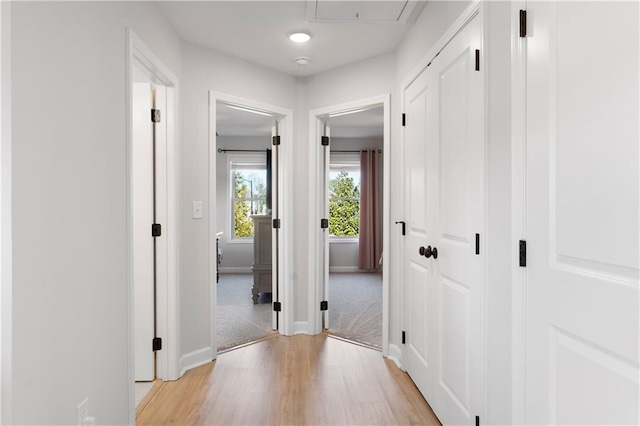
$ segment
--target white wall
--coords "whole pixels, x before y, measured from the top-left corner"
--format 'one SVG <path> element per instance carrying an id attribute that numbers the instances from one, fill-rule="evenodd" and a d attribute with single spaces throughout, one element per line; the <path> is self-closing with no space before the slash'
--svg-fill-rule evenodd
<path id="1" fill-rule="evenodd" d="M 220 267 L 220 272 L 250 272 L 253 264 L 253 241 L 230 242 L 231 234 L 230 176 L 230 171 L 228 167 L 228 154 L 222 153 L 217 153 L 216 183 L 217 187 L 216 198 L 216 210 L 217 232 L 225 232 L 219 241 L 219 247 L 223 252 L 223 259 Z M 271 139 L 271 134 L 267 134 L 263 137 L 218 136 L 217 140 L 219 148 L 234 149 L 265 150 L 272 148 Z"/>
<path id="2" fill-rule="evenodd" d="M 183 59 L 182 82 L 182 116 L 183 130 L 180 151 L 180 162 L 179 241 L 180 325 L 180 353 L 184 356 L 209 347 L 211 334 L 209 316 L 211 311 L 208 276 L 209 256 L 216 256 L 209 252 L 208 241 L 209 194 L 214 190 L 208 187 L 208 136 L 209 122 L 208 91 L 212 90 L 294 110 L 295 102 L 295 78 L 283 73 L 194 45 L 183 41 L 182 48 Z M 195 200 L 203 201 L 203 220 L 191 220 L 191 203 Z"/>
<path id="3" fill-rule="evenodd" d="M 95 416 L 99 424 L 125 424 L 129 423 L 127 243 L 126 227 L 127 205 L 125 126 L 125 29 L 130 26 L 177 76 L 182 71 L 179 39 L 153 3 L 98 2 L 38 3 L 12 3 L 12 20 L 13 232 L 13 415 L 12 424 L 76 424 L 76 405 L 86 397 L 90 398 L 90 415 Z"/>
<path id="4" fill-rule="evenodd" d="M 330 239 L 329 262 L 330 272 L 353 272 L 358 270 L 359 246 L 358 240 L 337 242 Z M 380 137 L 346 138 L 332 137 L 330 146 L 331 150 L 383 150 L 383 140 L 382 135 Z M 382 200 L 382 177 L 380 180 L 380 194 Z M 383 169 L 381 160 L 380 165 L 380 172 L 382 173 Z M 382 212 L 382 206 L 380 208 Z"/>

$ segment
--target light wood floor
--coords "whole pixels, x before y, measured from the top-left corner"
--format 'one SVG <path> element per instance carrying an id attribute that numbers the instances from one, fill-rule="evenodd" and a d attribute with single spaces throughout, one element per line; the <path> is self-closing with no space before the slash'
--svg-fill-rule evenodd
<path id="1" fill-rule="evenodd" d="M 399 424 L 440 425 L 437 419 L 407 374 L 398 369 L 393 362 L 383 358 L 380 352 L 322 335 L 314 336 L 301 335 L 292 337 L 278 336 L 261 342 L 219 355 L 217 361 L 189 371 L 178 381 L 164 383 L 135 420 L 138 425 L 231 425 L 235 424 L 252 425 L 349 425 Z"/>

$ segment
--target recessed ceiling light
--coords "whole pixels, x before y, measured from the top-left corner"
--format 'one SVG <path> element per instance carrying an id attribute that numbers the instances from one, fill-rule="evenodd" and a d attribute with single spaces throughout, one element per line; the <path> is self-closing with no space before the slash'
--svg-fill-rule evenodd
<path id="1" fill-rule="evenodd" d="M 305 66 L 309 64 L 310 60 L 308 57 L 299 57 L 295 59 L 295 61 L 298 65 Z"/>
<path id="2" fill-rule="evenodd" d="M 310 36 L 309 34 L 302 32 L 299 32 L 289 35 L 289 39 L 297 43 L 303 43 L 309 41 L 311 37 Z"/>

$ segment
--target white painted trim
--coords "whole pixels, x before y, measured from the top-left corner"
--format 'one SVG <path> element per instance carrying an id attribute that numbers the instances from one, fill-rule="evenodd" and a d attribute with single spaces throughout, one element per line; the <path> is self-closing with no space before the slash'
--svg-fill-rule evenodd
<path id="1" fill-rule="evenodd" d="M 403 80 L 400 86 L 403 92 L 419 75 L 431 62 L 435 57 L 453 38 L 456 34 L 466 26 L 468 22 L 476 16 L 479 12 L 481 0 L 473 0 L 471 3 L 434 45 L 422 59 L 408 74 Z"/>
<path id="2" fill-rule="evenodd" d="M 318 194 L 321 186 L 320 162 L 322 146 L 318 143 L 321 132 L 322 119 L 327 117 L 331 114 L 382 105 L 384 110 L 383 152 L 387 153 L 391 152 L 391 135 L 390 94 L 386 94 L 317 109 L 309 111 L 309 142 L 310 146 L 309 169 L 309 194 L 314 194 Z M 320 261 L 322 234 L 318 225 L 322 215 L 322 200 L 318 197 L 310 195 L 310 202 L 311 206 L 309 236 L 309 297 L 308 301 L 310 334 L 319 334 L 322 330 L 322 313 L 318 308 L 323 296 L 322 281 L 323 266 Z M 390 203 L 390 155 L 383 155 L 383 217 L 382 221 L 383 233 L 383 253 L 389 253 Z M 389 278 L 389 268 L 383 268 L 383 291 L 382 352 L 384 356 L 388 356 L 389 344 Z"/>
<path id="3" fill-rule="evenodd" d="M 391 343 L 389 346 L 389 353 L 386 357 L 391 360 L 395 363 L 397 367 L 403 371 L 405 371 L 403 367 L 401 362 L 402 360 L 402 351 L 398 345 Z"/>
<path id="4" fill-rule="evenodd" d="M 356 273 L 365 272 L 369 272 L 371 271 L 361 270 L 356 266 L 330 266 L 329 268 L 329 272 L 332 273 Z"/>
<path id="5" fill-rule="evenodd" d="M 11 2 L 0 2 L 0 153 L 0 300 L 0 400 L 0 424 L 13 424 L 12 409 L 13 402 L 12 395 L 13 386 L 12 357 L 13 326 L 12 317 L 12 192 L 12 149 L 11 102 L 12 98 L 11 85 Z"/>
<path id="6" fill-rule="evenodd" d="M 180 371 L 179 373 L 180 377 L 184 375 L 185 372 L 189 370 L 206 364 L 210 362 L 215 358 L 214 355 L 215 351 L 213 351 L 211 347 L 207 347 L 182 355 L 180 358 L 179 363 Z"/>
<path id="7" fill-rule="evenodd" d="M 512 133 L 511 141 L 512 186 L 511 201 L 512 216 L 511 235 L 512 239 L 511 256 L 512 272 L 511 276 L 512 286 L 512 303 L 511 307 L 512 317 L 512 351 L 511 355 L 512 365 L 512 387 L 511 391 L 512 399 L 512 425 L 524 424 L 525 420 L 525 275 L 524 269 L 519 267 L 519 253 L 518 240 L 526 239 L 525 226 L 525 204 L 526 138 L 525 115 L 526 99 L 525 95 L 526 71 L 526 39 L 519 38 L 519 9 L 526 9 L 526 0 L 514 0 L 511 7 L 512 46 L 511 55 L 511 117 Z"/>
<path id="8" fill-rule="evenodd" d="M 217 267 L 215 246 L 217 229 L 216 206 L 216 183 L 217 154 L 216 119 L 216 105 L 218 101 L 233 105 L 246 107 L 273 115 L 279 119 L 279 132 L 282 142 L 279 148 L 280 156 L 278 178 L 280 187 L 277 207 L 282 226 L 279 233 L 280 239 L 278 257 L 280 282 L 278 284 L 278 294 L 282 307 L 279 324 L 279 333 L 283 335 L 291 335 L 293 327 L 293 244 L 292 227 L 293 215 L 292 210 L 294 202 L 293 197 L 293 112 L 288 109 L 245 98 L 209 90 L 209 133 L 208 137 L 209 149 L 208 169 L 209 195 L 209 260 L 210 312 L 210 348 L 217 348 L 216 316 L 217 294 L 216 277 Z M 217 351 L 213 350 L 213 359 L 217 358 Z"/>
<path id="9" fill-rule="evenodd" d="M 133 68 L 137 61 L 155 73 L 157 79 L 167 87 L 167 110 L 165 116 L 167 120 L 167 154 L 165 190 L 166 194 L 166 210 L 161 213 L 165 215 L 167 223 L 164 228 L 168 230 L 177 230 L 177 202 L 178 198 L 177 187 L 177 165 L 178 111 L 177 104 L 179 97 L 178 89 L 179 83 L 177 78 L 131 29 L 126 29 L 126 126 L 127 130 L 126 143 L 127 219 L 127 280 L 128 316 L 127 320 L 129 337 L 128 359 L 129 393 L 129 423 L 135 425 L 134 323 L 132 249 L 132 178 L 131 148 L 132 144 L 132 98 Z M 156 365 L 158 377 L 164 380 L 174 380 L 178 378 L 178 366 L 179 328 L 177 278 L 178 273 L 177 254 L 178 237 L 176 231 L 166 233 L 166 250 L 160 254 L 165 260 L 159 264 L 167 266 L 159 276 L 161 280 L 157 288 L 158 294 L 157 313 L 158 333 L 163 339 L 163 350 L 157 352 Z"/>
<path id="10" fill-rule="evenodd" d="M 294 322 L 293 327 L 293 335 L 305 334 L 306 335 L 313 334 L 310 329 L 310 325 L 308 321 L 297 321 L 299 322 Z"/>
<path id="11" fill-rule="evenodd" d="M 248 274 L 252 273 L 252 268 L 250 267 L 219 267 L 218 270 L 221 274 Z"/>

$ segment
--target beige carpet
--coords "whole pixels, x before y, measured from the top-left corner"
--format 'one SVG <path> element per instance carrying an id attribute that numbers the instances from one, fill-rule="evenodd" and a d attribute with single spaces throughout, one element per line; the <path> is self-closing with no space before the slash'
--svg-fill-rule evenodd
<path id="1" fill-rule="evenodd" d="M 260 295 L 259 303 L 254 305 L 251 296 L 251 290 L 253 283 L 253 274 L 221 274 L 217 287 L 217 310 L 216 314 L 217 324 L 217 338 L 218 352 L 223 350 L 268 336 L 273 332 L 271 328 L 272 314 L 271 294 Z"/>
<path id="2" fill-rule="evenodd" d="M 330 273 L 329 302 L 329 332 L 344 338 L 378 348 L 382 346 L 382 273 Z"/>

